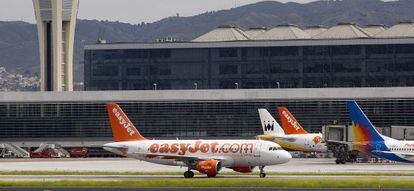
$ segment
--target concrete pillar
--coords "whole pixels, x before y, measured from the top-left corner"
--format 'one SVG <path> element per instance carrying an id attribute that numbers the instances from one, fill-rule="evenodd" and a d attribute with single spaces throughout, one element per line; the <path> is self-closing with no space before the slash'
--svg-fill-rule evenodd
<path id="1" fill-rule="evenodd" d="M 79 0 L 33 0 L 34 9 L 37 23 L 39 43 L 41 78 L 41 91 L 73 91 L 73 56 L 74 40 L 76 21 L 79 3 Z"/>

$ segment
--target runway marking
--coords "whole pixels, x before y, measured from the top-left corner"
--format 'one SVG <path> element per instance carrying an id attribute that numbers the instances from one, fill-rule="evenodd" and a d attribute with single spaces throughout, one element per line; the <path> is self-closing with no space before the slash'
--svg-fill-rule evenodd
<path id="1" fill-rule="evenodd" d="M 317 189 L 322 188 L 362 188 L 360 187 L 369 188 L 414 188 L 414 181 L 410 180 L 387 180 L 372 178 L 374 179 L 355 179 L 351 180 L 337 179 L 333 179 L 329 178 L 325 179 L 289 179 L 267 178 L 216 178 L 198 177 L 193 179 L 177 178 L 157 178 L 147 179 L 108 181 L 79 180 L 51 181 L 47 180 L 37 181 L 0 181 L 0 188 L 5 186 L 22 187 L 43 187 L 47 188 L 60 187 L 71 187 L 85 188 L 89 187 L 98 188 L 176 188 L 220 188 L 220 190 L 228 189 L 241 188 L 306 188 L 308 189 L 313 188 Z"/>
<path id="2" fill-rule="evenodd" d="M 119 158 L 111 159 L 90 159 L 85 159 L 4 159 L 0 159 L 0 174 L 15 171 L 22 171 L 30 174 L 30 171 L 35 172 L 44 172 L 47 174 L 53 172 L 66 174 L 64 173 L 89 173 L 96 174 L 100 173 L 107 174 L 114 173 L 135 174 L 146 174 L 144 173 L 155 174 L 157 172 L 181 175 L 186 169 L 178 167 L 159 165 L 132 159 Z M 268 166 L 265 169 L 268 174 L 289 173 L 300 175 L 308 173 L 363 173 L 369 173 L 373 174 L 380 173 L 390 173 L 414 175 L 414 165 L 401 163 L 375 164 L 354 164 L 336 165 L 334 159 L 292 159 L 290 162 L 282 165 Z M 234 173 L 231 169 L 223 168 L 222 173 Z M 255 171 L 258 171 L 256 167 Z"/>
<path id="3" fill-rule="evenodd" d="M 132 180 L 155 179 L 161 179 L 159 178 L 168 179 L 182 179 L 184 175 L 0 175 L 0 181 L 61 181 L 65 180 L 68 181 L 82 181 L 86 180 L 91 181 L 109 181 Z M 269 175 L 265 178 L 269 179 L 288 180 L 324 180 L 328 179 L 337 180 L 397 180 L 414 180 L 414 176 L 354 176 L 338 175 L 340 176 L 332 175 L 316 175 L 312 176 L 292 175 Z M 258 175 L 218 175 L 217 179 L 227 178 L 238 179 L 249 178 L 253 179 L 258 178 Z M 206 175 L 196 175 L 194 179 L 206 178 Z"/>

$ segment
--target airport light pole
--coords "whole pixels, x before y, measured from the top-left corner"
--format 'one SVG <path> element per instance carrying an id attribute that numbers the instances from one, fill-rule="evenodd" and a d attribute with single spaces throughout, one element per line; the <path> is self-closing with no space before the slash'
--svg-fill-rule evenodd
<path id="1" fill-rule="evenodd" d="M 198 84 L 196 83 L 194 83 L 195 90 L 199 89 L 198 88 Z"/>
<path id="2" fill-rule="evenodd" d="M 234 83 L 236 87 L 236 89 L 239 89 L 239 85 L 236 81 L 236 83 Z"/>
<path id="3" fill-rule="evenodd" d="M 155 92 L 157 89 L 157 84 L 155 82 L 153 85 Z"/>
<path id="4" fill-rule="evenodd" d="M 280 82 L 276 82 L 278 90 L 279 88 L 280 90 Z"/>

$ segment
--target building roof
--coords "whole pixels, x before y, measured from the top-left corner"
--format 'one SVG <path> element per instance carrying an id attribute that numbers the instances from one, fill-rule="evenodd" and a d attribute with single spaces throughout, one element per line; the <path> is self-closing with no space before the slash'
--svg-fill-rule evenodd
<path id="1" fill-rule="evenodd" d="M 243 31 L 239 28 L 235 26 L 225 25 L 227 26 L 221 26 L 197 38 L 192 41 L 195 42 L 209 42 L 228 41 L 236 41 L 249 40 L 249 36 Z"/>
<path id="2" fill-rule="evenodd" d="M 321 33 L 326 31 L 327 29 L 326 27 L 322 26 L 309 26 L 311 27 L 307 27 L 307 28 L 303 30 L 307 33 L 312 37 L 317 35 Z"/>
<path id="3" fill-rule="evenodd" d="M 256 28 L 250 29 L 245 32 L 239 28 L 234 26 L 222 26 L 207 33 L 192 41 L 156 43 L 140 42 L 122 42 L 98 44 L 90 44 L 85 46 L 85 50 L 112 49 L 154 49 L 177 48 L 213 48 L 250 47 L 273 46 L 313 46 L 336 45 L 351 45 L 378 44 L 400 44 L 413 43 L 414 35 L 414 26 L 413 22 L 403 22 L 388 29 L 381 25 L 367 25 L 366 30 L 351 23 L 341 23 L 331 28 L 326 29 L 322 26 L 309 27 L 303 30 L 294 25 L 282 25 L 274 28 L 263 33 L 264 28 Z M 255 36 L 258 32 L 262 33 L 255 37 L 248 36 Z M 385 30 L 375 35 L 373 34 L 383 30 Z"/>
<path id="4" fill-rule="evenodd" d="M 58 92 L 0 92 L 0 103 L 70 103 L 77 102 L 75 103 L 98 102 L 102 103 L 111 102 L 127 102 L 136 101 L 149 102 L 172 101 L 233 101 L 242 100 L 246 101 L 269 100 L 318 100 L 341 99 L 345 100 L 354 99 L 399 98 L 414 98 L 414 87 L 389 87 L 385 88 L 305 88 L 295 89 L 249 89 L 215 90 L 165 90 L 153 91 L 149 90 L 143 91 L 92 91 Z M 358 90 L 358 94 L 353 93 Z"/>
<path id="5" fill-rule="evenodd" d="M 414 22 L 412 21 L 409 21 L 405 22 L 400 22 L 399 24 L 395 25 L 388 29 L 374 36 L 377 38 L 402 38 L 400 37 L 413 38 L 414 36 Z"/>
<path id="6" fill-rule="evenodd" d="M 85 46 L 85 50 L 99 50 L 122 49 L 173 49 L 196 48 L 227 48 L 250 47 L 261 47 L 308 46 L 319 46 L 342 45 L 361 45 L 376 44 L 380 45 L 393 44 L 414 44 L 414 24 L 411 22 L 404 22 L 387 29 L 374 36 L 369 35 L 378 30 L 383 30 L 384 26 L 366 26 L 371 29 L 367 31 L 351 23 L 342 23 L 310 38 L 310 35 L 296 26 L 292 25 L 285 25 L 279 26 L 262 34 L 250 39 L 247 34 L 237 27 L 231 26 L 222 26 L 190 42 L 176 42 L 154 43 L 129 42 L 125 43 L 121 42 L 117 43 L 91 44 Z M 304 30 L 325 30 L 320 26 L 312 27 Z M 263 30 L 261 27 L 252 30 Z"/>
<path id="7" fill-rule="evenodd" d="M 370 38 L 371 36 L 365 31 L 363 29 L 352 23 L 339 23 L 339 24 L 330 28 L 324 32 L 321 33 L 313 37 L 313 39 L 351 39 L 366 38 Z"/>
<path id="8" fill-rule="evenodd" d="M 298 27 L 294 25 L 280 25 L 264 33 L 253 38 L 255 40 L 285 40 L 304 39 L 310 39 L 311 37 L 310 35 Z"/>
<path id="9" fill-rule="evenodd" d="M 361 38 L 359 39 L 314 39 L 310 40 L 308 39 L 286 40 L 258 40 L 221 42 L 181 42 L 155 43 L 118 43 L 96 44 L 91 44 L 84 47 L 85 50 L 102 50 L 135 49 L 177 49 L 200 48 L 229 48 L 252 47 L 275 47 L 298 46 L 321 46 L 354 45 L 370 45 L 375 44 L 379 45 L 398 44 L 414 44 L 414 38 L 388 38 L 390 39 L 382 38 Z"/>
<path id="10" fill-rule="evenodd" d="M 267 28 L 265 27 L 253 27 L 255 28 L 250 28 L 244 32 L 251 38 L 251 39 L 266 32 L 267 30 Z"/>
<path id="11" fill-rule="evenodd" d="M 374 36 L 386 30 L 387 29 L 385 25 L 368 25 L 362 29 L 371 35 L 369 36 Z"/>

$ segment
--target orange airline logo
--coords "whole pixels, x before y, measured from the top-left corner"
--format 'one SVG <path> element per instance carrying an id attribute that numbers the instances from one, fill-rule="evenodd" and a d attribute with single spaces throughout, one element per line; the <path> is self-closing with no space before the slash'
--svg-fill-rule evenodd
<path id="1" fill-rule="evenodd" d="M 297 133 L 299 131 L 300 129 L 300 128 L 295 120 L 290 117 L 292 116 L 288 116 L 290 115 L 285 111 L 283 111 L 282 114 L 286 119 L 288 123 L 289 123 L 293 126 Z"/>
<path id="2" fill-rule="evenodd" d="M 115 115 L 118 120 L 119 124 L 124 128 L 125 128 L 125 129 L 130 136 L 132 136 L 136 133 L 135 132 L 133 129 L 131 124 L 126 120 L 124 118 L 120 112 L 115 108 L 113 108 L 112 111 L 114 115 Z"/>
<path id="3" fill-rule="evenodd" d="M 201 152 L 202 153 L 225 153 L 223 154 L 231 153 L 236 154 L 234 153 L 246 154 L 253 153 L 253 147 L 254 149 L 253 143 L 231 143 L 233 144 L 227 143 L 221 144 L 217 142 L 209 143 L 203 143 L 203 141 L 196 141 L 195 144 L 187 143 L 174 143 L 170 144 L 166 143 L 162 144 L 155 143 L 151 145 L 148 149 L 149 152 L 154 153 L 169 153 L 173 154 L 184 155 L 188 152 L 193 153 Z"/>
<path id="4" fill-rule="evenodd" d="M 314 143 L 317 144 L 321 142 L 322 138 L 319 136 L 315 136 L 313 140 Z"/>

